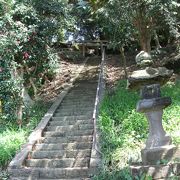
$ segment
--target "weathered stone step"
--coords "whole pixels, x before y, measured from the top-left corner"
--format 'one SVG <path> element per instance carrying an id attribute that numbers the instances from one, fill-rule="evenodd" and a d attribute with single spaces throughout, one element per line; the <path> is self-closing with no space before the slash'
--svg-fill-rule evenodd
<path id="1" fill-rule="evenodd" d="M 86 94 L 91 93 L 96 91 L 97 89 L 97 85 L 93 87 L 87 87 L 89 86 L 85 87 L 74 88 L 69 91 L 69 93 L 77 93 L 81 94 L 79 93 Z"/>
<path id="2" fill-rule="evenodd" d="M 67 94 L 69 95 L 65 98 L 71 97 L 73 98 L 76 97 L 78 98 L 83 97 L 94 97 L 96 94 L 97 90 L 84 90 L 80 91 L 73 91 Z"/>
<path id="3" fill-rule="evenodd" d="M 79 91 L 78 93 L 74 91 L 71 91 L 70 94 L 69 92 L 65 98 L 72 97 L 70 98 L 79 97 L 91 97 L 96 95 L 96 90 L 94 90 L 92 91 L 90 90 L 86 92 L 84 91 Z"/>
<path id="4" fill-rule="evenodd" d="M 63 101 L 68 99 L 69 100 L 85 100 L 95 98 L 96 93 L 94 93 L 90 95 L 81 95 L 83 94 L 76 95 L 78 94 L 71 95 L 67 95 L 63 100 Z"/>
<path id="5" fill-rule="evenodd" d="M 86 91 L 91 90 L 96 90 L 97 88 L 98 83 L 96 82 L 94 83 L 88 84 L 84 85 L 86 84 L 82 85 L 79 85 L 75 87 L 72 88 L 71 91 L 77 91 L 88 90 Z"/>
<path id="6" fill-rule="evenodd" d="M 90 180 L 90 178 L 74 178 L 68 179 L 70 178 L 66 179 L 62 178 L 64 179 L 55 179 L 58 180 Z M 40 180 L 55 180 L 53 179 L 37 179 Z"/>
<path id="7" fill-rule="evenodd" d="M 63 143 L 78 142 L 91 142 L 93 139 L 92 135 L 90 136 L 74 136 L 58 137 L 43 137 L 37 142 L 42 143 Z"/>
<path id="8" fill-rule="evenodd" d="M 60 120 L 62 121 L 54 120 L 50 121 L 49 124 L 49 125 L 54 126 L 61 126 L 72 125 L 76 125 L 89 124 L 93 124 L 93 120 L 91 119 L 87 119 L 89 120 L 62 120 L 64 121 Z"/>
<path id="9" fill-rule="evenodd" d="M 91 86 L 93 85 L 89 86 L 91 85 L 87 86 L 82 87 L 84 86 L 74 87 L 69 91 L 69 93 L 76 92 L 88 93 L 93 92 L 97 90 L 97 84 L 95 85 Z"/>
<path id="10" fill-rule="evenodd" d="M 74 178 L 76 179 L 72 178 L 71 179 L 67 178 L 69 179 L 55 179 L 58 180 L 90 180 L 90 178 Z M 37 179 L 40 180 L 55 180 L 53 179 Z"/>
<path id="11" fill-rule="evenodd" d="M 91 151 L 90 149 L 86 149 L 84 150 L 74 150 L 64 151 L 66 150 L 58 151 L 60 150 L 52 151 L 44 151 L 38 150 L 40 151 L 34 151 L 30 153 L 29 157 L 31 157 L 31 159 L 45 159 L 62 158 L 87 158 L 91 156 Z"/>
<path id="12" fill-rule="evenodd" d="M 93 111 L 93 107 L 86 108 L 88 107 L 78 108 L 76 105 L 76 108 L 71 108 L 71 107 L 66 109 L 60 108 L 59 108 L 55 111 L 59 113 L 60 112 L 88 112 L 86 111 L 90 112 L 88 111 Z"/>
<path id="13" fill-rule="evenodd" d="M 72 99 L 76 98 L 80 98 L 78 99 L 82 98 L 86 99 L 91 98 L 95 98 L 96 94 L 96 91 L 91 92 L 87 93 L 89 92 L 85 93 L 81 92 L 78 93 L 74 92 L 69 93 L 66 97 L 65 99 L 64 97 L 64 100 L 68 98 Z"/>
<path id="14" fill-rule="evenodd" d="M 90 158 L 64 158 L 60 159 L 32 159 L 26 160 L 26 166 L 31 167 L 41 167 L 48 168 L 46 167 L 51 168 L 64 168 L 71 167 L 69 168 L 76 167 L 88 167 L 89 162 Z"/>
<path id="15" fill-rule="evenodd" d="M 84 99 L 86 98 L 80 98 L 82 97 L 78 98 L 68 98 L 63 100 L 62 103 L 62 104 L 66 102 L 71 102 L 76 103 L 74 102 L 80 103 L 84 103 L 91 102 L 95 101 L 95 95 L 94 97 L 88 98 Z"/>
<path id="16" fill-rule="evenodd" d="M 82 88 L 85 89 L 89 89 L 87 88 L 92 89 L 96 89 L 97 88 L 97 84 L 99 83 L 95 82 L 94 83 L 82 84 L 77 84 L 79 85 L 75 84 L 75 85 L 71 90 L 71 91 L 76 90 L 82 90 Z"/>
<path id="17" fill-rule="evenodd" d="M 77 112 L 72 112 L 74 111 L 67 112 L 61 111 L 59 112 L 55 112 L 54 117 L 68 116 L 76 116 L 74 115 L 78 116 L 77 115 L 81 116 L 82 115 L 87 115 L 88 116 L 93 115 L 93 111 L 89 111 Z"/>
<path id="18" fill-rule="evenodd" d="M 50 178 L 47 179 L 43 179 L 45 178 L 41 179 L 43 178 L 37 178 L 39 179 L 32 177 L 28 177 L 29 178 L 27 179 L 27 177 L 13 177 L 15 178 L 11 178 L 8 180 L 55 180 L 56 179 L 48 179 Z M 90 180 L 90 178 L 82 178 L 84 179 L 80 178 L 74 178 L 68 179 L 70 178 L 66 179 L 62 178 L 64 179 L 60 178 L 62 179 L 57 178 L 59 179 L 55 178 L 57 179 L 56 180 L 86 180 Z"/>
<path id="19" fill-rule="evenodd" d="M 69 131 L 84 130 L 93 129 L 94 128 L 93 124 L 87 124 L 83 125 L 75 125 L 61 126 L 47 126 L 47 131 L 59 131 L 60 132 Z"/>
<path id="20" fill-rule="evenodd" d="M 88 102 L 84 103 L 68 103 L 60 104 L 62 105 L 58 107 L 61 108 L 62 107 L 67 108 L 72 108 L 76 107 L 80 108 L 87 107 L 89 106 L 94 107 L 95 103 L 96 102 Z"/>
<path id="21" fill-rule="evenodd" d="M 75 84 L 74 85 L 73 89 L 75 89 L 81 87 L 87 88 L 87 87 L 91 88 L 97 86 L 97 82 L 95 81 L 93 82 L 91 81 L 92 82 L 88 81 L 84 82 L 86 81 L 82 82 L 82 81 Z"/>
<path id="22" fill-rule="evenodd" d="M 91 119 L 92 116 L 88 117 L 90 116 L 82 115 L 78 115 L 80 116 L 64 116 L 56 117 L 52 117 L 52 122 L 53 120 L 58 121 L 68 121 L 83 120 L 87 120 Z"/>
<path id="23" fill-rule="evenodd" d="M 77 105 L 75 104 L 80 105 L 81 105 L 85 107 L 84 104 L 86 105 L 90 105 L 88 104 L 92 105 L 95 101 L 95 97 L 91 98 L 90 100 L 90 98 L 86 99 L 67 99 L 63 101 L 62 101 L 61 105 L 65 105 L 68 104 L 69 106 L 73 105 Z"/>
<path id="24" fill-rule="evenodd" d="M 82 178 L 84 179 L 80 178 L 74 178 L 76 179 L 72 178 L 71 179 L 67 178 L 69 179 L 55 179 L 58 180 L 90 180 L 90 178 Z M 53 179 L 37 179 L 40 180 L 55 180 Z"/>
<path id="25" fill-rule="evenodd" d="M 47 179 L 58 179 L 79 178 L 88 178 L 91 173 L 92 175 L 92 171 L 90 171 L 90 169 L 86 167 L 76 167 L 72 168 L 28 168 L 16 169 L 12 169 L 8 172 L 10 173 L 12 177 L 27 177 L 27 179 L 25 180 L 33 180 L 46 178 Z"/>
<path id="26" fill-rule="evenodd" d="M 75 101 L 69 100 L 65 100 L 60 104 L 65 106 L 66 105 L 68 105 L 69 107 L 75 105 L 81 106 L 80 105 L 85 107 L 87 105 L 93 105 L 95 101 L 95 98 L 92 99 L 84 101 L 86 100 L 73 100 Z"/>
<path id="27" fill-rule="evenodd" d="M 85 149 L 91 149 L 92 145 L 92 143 L 90 142 L 83 143 L 77 142 L 79 143 L 68 143 L 56 144 L 58 143 L 52 144 L 36 144 L 35 149 L 36 150 L 70 150 Z"/>
<path id="28" fill-rule="evenodd" d="M 76 131 L 72 132 L 74 131 L 66 132 L 68 131 L 64 132 L 57 132 L 47 131 L 43 133 L 43 136 L 46 137 L 58 137 L 73 136 L 79 136 L 92 135 L 93 134 L 93 130 L 85 130 L 87 131 L 82 130 L 78 130 Z"/>
<path id="29" fill-rule="evenodd" d="M 92 103 L 88 102 L 87 103 L 77 104 L 68 103 L 66 104 L 67 103 L 61 104 L 60 105 L 58 109 L 75 109 L 79 108 L 77 109 L 86 108 L 94 108 L 94 106 L 95 102 Z"/>
<path id="30" fill-rule="evenodd" d="M 94 108 L 93 106 L 87 106 L 89 107 L 85 106 L 80 106 L 82 107 L 76 106 L 69 107 L 63 106 L 59 106 L 59 109 L 58 107 L 56 111 L 58 112 L 59 111 L 87 111 L 95 109 Z"/>
<path id="31" fill-rule="evenodd" d="M 94 93 L 94 95 L 83 97 L 85 96 L 77 95 L 73 95 L 73 97 L 71 97 L 67 96 L 67 97 L 63 99 L 63 102 L 68 100 L 71 101 L 83 101 L 96 99 L 95 98 L 96 93 Z"/>

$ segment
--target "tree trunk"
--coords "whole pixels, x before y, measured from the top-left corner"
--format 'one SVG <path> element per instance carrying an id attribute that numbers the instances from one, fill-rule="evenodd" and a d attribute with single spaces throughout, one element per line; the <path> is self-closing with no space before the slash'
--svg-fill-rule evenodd
<path id="1" fill-rule="evenodd" d="M 20 74 L 18 78 L 18 73 L 16 73 L 17 75 L 16 79 L 17 77 L 21 82 L 19 84 L 21 91 L 19 93 L 19 101 L 17 109 L 17 122 L 20 128 L 21 128 L 22 124 L 23 112 L 23 102 L 24 92 L 24 88 L 22 80 L 23 80 L 24 72 L 23 68 L 21 67 L 20 71 L 19 75 Z"/>
<path id="2" fill-rule="evenodd" d="M 136 10 L 136 13 L 134 19 L 134 24 L 138 31 L 140 44 L 142 50 L 148 53 L 150 53 L 151 49 L 151 44 L 152 28 L 152 18 L 150 17 L 146 17 L 146 13 L 145 9 L 147 9 L 143 6 L 140 6 L 142 7 L 138 7 L 140 8 Z"/>
<path id="3" fill-rule="evenodd" d="M 126 80 L 128 77 L 128 76 L 126 64 L 126 58 L 124 53 L 124 49 L 121 45 L 120 50 L 120 52 L 123 64 L 123 66 Z"/>
<path id="4" fill-rule="evenodd" d="M 38 99 L 37 90 L 37 89 L 32 78 L 30 76 L 29 80 L 33 89 L 34 93 L 34 99 L 37 100 Z M 30 73 L 27 65 L 25 65 L 26 71 L 28 74 L 29 75 L 31 75 L 31 73 Z"/>
<path id="5" fill-rule="evenodd" d="M 158 36 L 156 30 L 154 30 L 154 39 L 156 44 L 156 48 L 158 49 L 162 48 L 161 47 Z"/>
<path id="6" fill-rule="evenodd" d="M 151 36 L 148 30 L 144 29 L 139 32 L 140 34 L 140 41 L 141 49 L 146 52 L 149 53 L 151 52 Z"/>
<path id="7" fill-rule="evenodd" d="M 25 87 L 23 89 L 24 92 L 23 97 L 23 101 L 25 106 L 28 107 L 32 106 L 34 103 L 34 101 L 32 100 Z"/>

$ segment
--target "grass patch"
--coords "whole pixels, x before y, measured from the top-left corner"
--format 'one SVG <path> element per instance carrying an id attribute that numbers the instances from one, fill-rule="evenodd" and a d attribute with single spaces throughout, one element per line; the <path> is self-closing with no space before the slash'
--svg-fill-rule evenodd
<path id="1" fill-rule="evenodd" d="M 128 166 L 133 162 L 140 162 L 141 160 L 140 150 L 143 148 L 148 134 L 148 123 L 146 119 L 143 114 L 137 113 L 135 109 L 137 103 L 139 99 L 139 93 L 126 90 L 126 81 L 120 81 L 114 93 L 109 95 L 107 94 L 104 99 L 101 108 L 99 120 L 99 125 L 101 133 L 101 150 L 103 154 L 103 159 L 104 163 L 102 173 L 94 179 L 119 179 L 128 180 L 132 179 L 128 170 Z M 180 124 L 180 82 L 168 84 L 162 88 L 162 96 L 171 96 L 173 104 L 164 110 L 163 123 L 165 129 L 167 133 L 171 135 L 173 139 L 173 143 L 177 145 L 180 144 L 179 130 Z"/>
<path id="2" fill-rule="evenodd" d="M 24 122 L 22 128 L 19 128 L 17 124 L 10 121 L 9 122 L 0 120 L 0 165 L 0 169 L 5 169 L 16 153 L 25 142 L 26 142 L 27 138 L 29 135 L 37 125 L 41 119 L 44 115 L 48 108 L 48 105 L 42 102 L 38 102 L 31 108 L 27 110 L 24 118 Z"/>

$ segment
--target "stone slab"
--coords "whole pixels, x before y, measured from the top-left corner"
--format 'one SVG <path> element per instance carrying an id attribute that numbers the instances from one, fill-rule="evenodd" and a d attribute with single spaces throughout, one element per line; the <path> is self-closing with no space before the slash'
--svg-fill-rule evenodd
<path id="1" fill-rule="evenodd" d="M 168 145 L 170 146 L 165 146 L 149 149 L 143 149 L 141 152 L 141 153 L 143 164 L 148 165 L 156 165 L 156 164 L 161 162 L 165 160 L 166 161 L 170 161 L 176 158 L 177 156 L 178 158 L 178 153 L 179 151 L 177 147 L 173 145 Z"/>
<path id="2" fill-rule="evenodd" d="M 153 180 L 159 179 L 163 179 L 163 180 L 167 179 L 171 179 L 173 177 L 179 176 L 180 174 L 180 163 L 173 163 L 175 164 L 163 165 L 134 165 L 130 166 L 131 174 L 134 177 L 142 177 L 142 175 L 144 175 L 152 177 Z"/>
<path id="3" fill-rule="evenodd" d="M 133 177 L 142 177 L 143 174 L 144 176 L 144 174 L 148 176 L 151 176 L 153 179 L 166 178 L 171 174 L 172 170 L 173 169 L 169 166 L 131 166 L 130 169 L 131 169 L 131 173 Z"/>
<path id="4" fill-rule="evenodd" d="M 79 136 L 92 135 L 93 134 L 93 130 L 85 130 L 87 131 L 82 130 L 78 130 L 74 132 L 73 131 L 67 132 L 59 132 L 47 131 L 44 133 L 44 137 L 58 137 L 73 136 Z"/>
<path id="5" fill-rule="evenodd" d="M 147 67 L 149 68 L 147 68 L 143 70 L 138 70 L 133 72 L 133 74 L 128 77 L 128 89 L 139 89 L 143 86 L 153 84 L 159 83 L 160 85 L 164 85 L 169 79 L 172 76 L 173 72 L 172 70 L 169 70 L 163 67 L 153 68 Z"/>

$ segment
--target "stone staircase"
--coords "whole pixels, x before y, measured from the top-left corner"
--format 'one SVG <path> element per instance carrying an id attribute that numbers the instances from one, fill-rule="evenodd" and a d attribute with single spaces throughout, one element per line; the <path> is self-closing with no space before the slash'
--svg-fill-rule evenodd
<path id="1" fill-rule="evenodd" d="M 89 179 L 94 170 L 90 168 L 90 162 L 93 137 L 93 131 L 94 127 L 92 118 L 96 94 L 97 85 L 96 81 L 91 82 L 85 81 L 81 81 L 76 83 L 72 89 L 68 93 L 62 101 L 51 119 L 43 132 L 42 136 L 34 146 L 24 163 L 24 167 L 21 169 L 17 169 L 11 170 L 11 180 L 18 180 L 55 179 Z"/>

